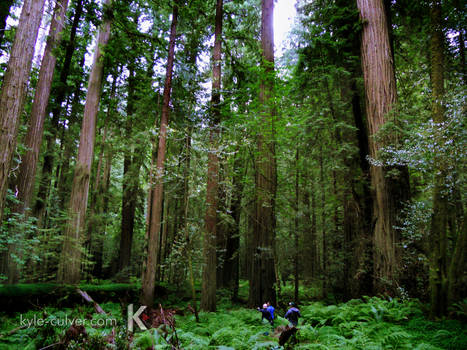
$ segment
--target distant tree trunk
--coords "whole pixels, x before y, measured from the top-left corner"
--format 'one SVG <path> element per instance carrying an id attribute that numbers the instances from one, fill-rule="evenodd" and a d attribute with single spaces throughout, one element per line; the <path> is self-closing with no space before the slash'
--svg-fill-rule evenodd
<path id="1" fill-rule="evenodd" d="M 452 303 L 462 300 L 465 295 L 467 287 L 464 282 L 467 274 L 467 265 L 465 264 L 467 247 L 467 210 L 464 210 L 464 218 L 462 227 L 459 233 L 458 233 L 454 250 L 449 267 L 448 276 L 448 293 L 447 297 L 448 305 L 452 305 Z"/>
<path id="2" fill-rule="evenodd" d="M 294 233 L 294 268 L 294 302 L 298 304 L 299 300 L 299 236 L 298 232 L 299 228 L 299 179 L 300 175 L 299 168 L 299 148 L 296 149 L 295 164 L 296 171 L 295 178 L 295 204 Z"/>
<path id="3" fill-rule="evenodd" d="M 10 9 L 14 2 L 14 0 L 2 0 L 0 3 L 0 48 L 2 43 L 5 30 L 6 30 L 6 24 L 10 11 Z"/>
<path id="4" fill-rule="evenodd" d="M 358 169 L 358 163 L 362 176 L 356 176 L 362 180 L 350 182 L 344 196 L 344 233 L 347 256 L 344 264 L 347 270 L 346 277 L 346 281 L 348 289 L 348 296 L 351 298 L 356 298 L 362 295 L 370 295 L 373 290 L 373 281 L 372 283 L 373 269 L 371 232 L 372 212 L 373 208 L 370 185 L 370 168 L 369 163 L 366 158 L 369 152 L 367 131 L 364 124 L 364 117 L 361 109 L 360 98 L 355 81 L 354 79 L 350 87 L 352 109 L 358 144 L 359 152 L 358 158 L 349 161 L 348 169 Z M 355 134 L 348 135 L 349 140 L 355 137 Z M 349 177 L 354 178 L 356 175 L 349 174 Z"/>
<path id="5" fill-rule="evenodd" d="M 8 177 L 14 152 L 15 151 L 21 113 L 22 113 L 25 100 L 36 40 L 38 35 L 38 31 L 42 16 L 45 0 L 25 0 L 22 10 L 12 49 L 3 81 L 0 98 L 0 123 L 2 132 L 0 136 L 0 223 L 3 223 L 3 212 L 8 184 Z"/>
<path id="6" fill-rule="evenodd" d="M 124 153 L 124 164 L 123 175 L 124 179 L 123 183 L 122 206 L 121 231 L 119 256 L 118 265 L 118 271 L 121 271 L 128 267 L 130 263 L 131 251 L 133 236 L 137 198 L 139 183 L 139 163 L 137 170 L 134 161 L 138 156 L 132 148 L 135 147 L 131 144 L 132 126 L 134 119 L 135 87 L 134 62 L 129 62 L 128 68 L 129 72 L 128 83 L 127 113 L 125 127 L 126 143 Z"/>
<path id="7" fill-rule="evenodd" d="M 230 211 L 233 218 L 234 223 L 229 225 L 228 227 L 226 251 L 225 257 L 224 278 L 226 285 L 232 292 L 232 300 L 235 301 L 238 299 L 239 278 L 239 265 L 240 231 L 241 202 L 244 184 L 243 178 L 246 174 L 247 167 L 245 165 L 245 174 L 243 174 L 239 171 L 242 167 L 244 159 L 239 151 L 239 147 L 237 147 L 234 161 L 233 170 L 231 201 Z"/>
<path id="8" fill-rule="evenodd" d="M 435 181 L 433 193 L 433 210 L 431 222 L 430 240 L 429 238 L 431 255 L 430 264 L 430 281 L 431 303 L 430 313 L 432 317 L 438 317 L 445 314 L 447 310 L 448 276 L 448 263 L 447 259 L 448 239 L 447 235 L 448 219 L 449 192 L 446 187 L 447 169 L 445 162 L 443 153 L 438 151 L 435 155 Z M 431 64 L 432 106 L 432 114 L 434 123 L 439 129 L 435 138 L 435 142 L 440 146 L 444 143 L 443 138 L 442 124 L 445 122 L 444 91 L 444 36 L 442 30 L 442 14 L 441 1 L 437 0 L 432 2 L 430 13 L 431 23 L 431 37 L 430 42 Z"/>
<path id="9" fill-rule="evenodd" d="M 163 182 L 165 163 L 168 121 L 170 109 L 169 105 L 171 93 L 171 87 L 175 48 L 176 30 L 178 15 L 178 7 L 176 2 L 173 7 L 172 22 L 170 32 L 168 56 L 164 89 L 159 138 L 157 153 L 157 162 L 155 172 L 150 180 L 151 202 L 149 204 L 148 212 L 147 257 L 143 271 L 142 280 L 142 295 L 141 300 L 144 305 L 152 306 L 154 297 L 155 280 L 156 274 L 160 237 L 161 220 L 163 196 Z"/>
<path id="10" fill-rule="evenodd" d="M 255 200 L 255 226 L 254 233 L 255 249 L 253 259 L 253 273 L 251 277 L 249 301 L 251 305 L 259 305 L 266 301 L 276 304 L 276 297 L 275 284 L 276 280 L 275 267 L 275 215 L 276 177 L 275 145 L 274 140 L 275 131 L 274 126 L 274 111 L 272 98 L 274 89 L 274 43 L 273 18 L 274 0 L 262 0 L 261 36 L 262 50 L 262 65 L 264 72 L 260 84 L 259 102 L 261 107 L 261 117 L 262 129 L 257 137 L 257 147 L 258 153 L 256 165 L 255 183 L 256 187 Z"/>
<path id="11" fill-rule="evenodd" d="M 79 122 L 79 118 L 81 106 L 80 100 L 83 93 L 81 89 L 81 82 L 78 82 L 75 87 L 71 104 L 71 110 L 68 119 L 68 128 L 62 127 L 62 132 L 61 141 L 64 145 L 64 149 L 59 156 L 59 160 L 60 172 L 57 185 L 59 202 L 61 206 L 69 201 L 70 190 L 73 176 L 72 171 L 70 171 L 71 160 L 75 152 L 75 141 L 74 136 L 71 130 L 74 124 Z M 46 156 L 53 155 L 52 151 L 54 147 L 52 147 Z M 50 166 L 53 166 L 53 157 L 50 157 Z M 84 55 L 81 62 L 84 67 Z M 39 188 L 39 194 L 42 188 L 42 182 Z M 44 186 L 44 191 L 48 188 Z M 55 138 L 51 139 L 55 142 Z M 49 180 L 48 184 L 50 184 Z"/>
<path id="12" fill-rule="evenodd" d="M 216 251 L 217 215 L 218 203 L 219 149 L 219 124 L 221 116 L 220 104 L 221 74 L 221 46 L 223 6 L 223 0 L 217 0 L 215 23 L 215 40 L 212 60 L 213 60 L 212 96 L 211 100 L 212 116 L 210 130 L 210 148 L 208 160 L 207 194 L 206 201 L 205 234 L 203 244 L 204 259 L 201 302 L 201 309 L 207 311 L 216 311 L 216 264 L 217 260 Z"/>
<path id="13" fill-rule="evenodd" d="M 93 66 L 90 74 L 80 138 L 80 142 L 77 161 L 75 167 L 72 189 L 70 199 L 69 212 L 70 218 L 67 223 L 62 251 L 60 259 L 58 275 L 57 277 L 59 282 L 73 284 L 79 283 L 80 279 L 81 249 L 82 234 L 85 224 L 86 211 L 88 196 L 91 167 L 93 158 L 96 122 L 102 85 L 104 64 L 102 51 L 106 46 L 110 36 L 111 18 L 106 17 L 99 32 L 93 62 Z M 108 6 L 112 0 L 106 0 L 103 6 Z"/>
<path id="14" fill-rule="evenodd" d="M 323 156 L 322 145 L 320 145 L 319 166 L 320 172 L 319 179 L 321 194 L 321 224 L 322 246 L 322 264 L 321 269 L 322 291 L 322 297 L 325 298 L 327 297 L 328 288 L 328 284 L 327 282 L 329 277 L 327 273 L 328 273 L 328 249 L 327 226 L 326 219 L 327 215 L 326 210 L 326 195 L 324 179 L 324 173 Z"/>
<path id="15" fill-rule="evenodd" d="M 111 161 L 110 155 L 112 151 L 107 143 L 109 136 L 109 121 L 112 120 L 114 112 L 114 102 L 116 95 L 118 73 L 112 74 L 112 82 L 110 90 L 110 100 L 107 107 L 102 136 L 100 144 L 100 153 L 98 159 L 95 181 L 92 187 L 91 199 L 89 207 L 88 224 L 88 232 L 86 240 L 86 245 L 90 254 L 91 260 L 93 264 L 92 269 L 92 275 L 98 278 L 102 278 L 103 272 L 103 257 L 104 237 L 106 221 L 102 214 L 107 213 L 107 204 L 109 196 L 108 191 Z"/>
<path id="16" fill-rule="evenodd" d="M 60 114 L 68 86 L 67 81 L 69 75 L 73 52 L 75 51 L 76 45 L 76 32 L 81 19 L 83 8 L 82 0 L 77 0 L 73 21 L 70 32 L 70 36 L 66 46 L 65 55 L 60 73 L 58 87 L 51 92 L 54 97 L 54 101 L 52 109 L 52 132 L 46 135 L 46 147 L 41 174 L 41 179 L 39 183 L 39 189 L 33 210 L 33 214 L 38 220 L 38 227 L 42 227 L 45 220 L 46 212 L 46 205 L 51 183 L 51 176 L 53 168 L 54 158 L 54 150 L 57 134 L 60 127 L 59 122 Z M 60 177 L 64 175 L 64 167 L 62 166 Z M 80 92 L 80 87 L 78 84 L 75 91 Z M 83 55 L 81 67 L 84 67 L 84 57 Z M 76 105 L 72 102 L 72 108 Z M 77 99 L 75 95 L 73 102 Z M 61 200 L 61 204 L 65 203 Z"/>
<path id="17" fill-rule="evenodd" d="M 370 142 L 370 156 L 374 159 L 378 159 L 378 153 L 382 146 L 389 145 L 394 139 L 393 135 L 382 139 L 378 133 L 382 126 L 392 117 L 393 110 L 397 97 L 394 69 L 389 38 L 387 19 L 385 13 L 384 5 L 382 0 L 357 0 L 357 4 L 363 24 L 361 51 L 361 57 L 366 96 L 366 111 Z M 397 223 L 397 215 L 400 211 L 402 202 L 408 198 L 409 188 L 407 167 L 400 167 L 389 169 L 383 166 L 371 165 L 371 181 L 374 193 L 374 208 L 373 212 L 374 230 L 373 234 L 374 242 L 374 286 L 376 292 L 394 294 L 396 288 L 400 262 L 400 253 L 397 245 L 400 240 L 400 233 L 394 227 Z M 398 170 L 398 175 L 390 175 L 389 170 Z"/>

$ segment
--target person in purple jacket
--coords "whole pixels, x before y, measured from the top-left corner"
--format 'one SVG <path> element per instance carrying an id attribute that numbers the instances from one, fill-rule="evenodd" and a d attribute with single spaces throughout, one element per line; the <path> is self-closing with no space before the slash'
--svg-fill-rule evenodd
<path id="1" fill-rule="evenodd" d="M 298 325 L 298 320 L 301 315 L 299 310 L 296 306 L 294 302 L 290 302 L 289 305 L 290 307 L 286 313 L 284 317 L 285 318 L 295 327 Z"/>

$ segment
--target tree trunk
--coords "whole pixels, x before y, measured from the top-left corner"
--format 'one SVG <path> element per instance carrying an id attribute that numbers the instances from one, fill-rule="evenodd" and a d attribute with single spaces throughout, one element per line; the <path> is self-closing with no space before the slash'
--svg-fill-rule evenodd
<path id="1" fill-rule="evenodd" d="M 54 150 L 57 134 L 60 128 L 59 123 L 60 113 L 62 109 L 62 104 L 65 99 L 66 93 L 68 87 L 67 82 L 70 70 L 72 56 L 76 46 L 76 34 L 78 26 L 80 22 L 83 8 L 82 0 L 77 0 L 73 21 L 70 33 L 70 37 L 66 45 L 65 56 L 60 74 L 58 87 L 51 92 L 54 97 L 52 112 L 52 132 L 46 135 L 46 142 L 47 146 L 45 152 L 37 196 L 34 206 L 33 214 L 38 220 L 37 227 L 42 227 L 45 220 L 46 212 L 46 205 L 48 198 L 49 190 L 51 183 L 51 177 L 54 161 Z M 61 179 L 65 172 L 62 165 L 60 175 Z M 76 92 L 80 92 L 80 87 L 77 83 Z M 81 67 L 84 67 L 84 57 L 83 55 Z M 73 103 L 80 94 L 76 93 Z M 76 104 L 72 103 L 72 109 Z M 60 204 L 64 204 L 63 199 Z M 61 184 L 60 180 L 58 183 Z"/>
<path id="2" fill-rule="evenodd" d="M 17 212 L 21 214 L 28 208 L 31 199 L 38 158 L 42 139 L 46 108 L 48 103 L 56 60 L 54 53 L 55 48 L 59 45 L 61 39 L 64 23 L 68 0 L 60 0 L 56 3 L 47 42 L 39 74 L 39 79 L 37 85 L 27 134 L 25 138 L 25 145 L 28 150 L 24 156 L 19 170 L 18 183 L 18 199 L 23 203 L 19 205 Z"/>
<path id="3" fill-rule="evenodd" d="M 157 266 L 160 235 L 163 193 L 163 181 L 165 165 L 166 147 L 169 112 L 169 105 L 171 93 L 171 87 L 175 48 L 176 30 L 178 15 L 178 6 L 174 3 L 170 34 L 168 56 L 164 89 L 160 128 L 159 140 L 157 152 L 157 160 L 155 172 L 150 180 L 151 202 L 148 211 L 148 230 L 147 257 L 142 276 L 142 295 L 141 300 L 144 305 L 152 306 L 154 297 L 155 277 Z"/>
<path id="4" fill-rule="evenodd" d="M 327 273 L 328 269 L 328 249 L 327 226 L 326 219 L 327 215 L 326 210 L 326 194 L 324 180 L 324 173 L 323 156 L 322 145 L 320 145 L 319 166 L 320 170 L 320 174 L 321 200 L 321 218 L 322 252 L 321 279 L 322 281 L 322 297 L 325 298 L 327 297 L 328 287 L 328 277 Z"/>
<path id="5" fill-rule="evenodd" d="M 22 113 L 25 100 L 36 40 L 38 35 L 38 31 L 42 16 L 45 0 L 25 0 L 22 10 L 12 49 L 3 81 L 0 98 L 0 122 L 2 131 L 0 136 L 0 223 L 3 223 L 3 212 L 8 184 L 8 177 L 14 152 L 15 151 L 21 113 Z"/>
<path id="6" fill-rule="evenodd" d="M 29 215 L 29 207 L 33 192 L 33 188 L 40 148 L 42 141 L 43 130 L 46 108 L 48 103 L 52 81 L 56 60 L 53 51 L 60 43 L 68 0 L 62 0 L 56 3 L 50 29 L 48 39 L 40 69 L 38 82 L 36 88 L 28 129 L 24 142 L 27 149 L 19 168 L 19 173 L 17 177 L 17 198 L 19 202 L 12 210 L 19 215 Z M 19 278 L 19 266 L 10 258 L 8 263 L 9 267 L 9 283 L 17 283 Z M 14 246 L 9 246 L 10 255 L 17 250 Z M 21 249 L 15 254 L 21 254 Z"/>
<path id="7" fill-rule="evenodd" d="M 2 43 L 5 30 L 6 30 L 6 24 L 10 11 L 10 9 L 14 2 L 14 0 L 2 0 L 0 3 L 0 48 Z"/>
<path id="8" fill-rule="evenodd" d="M 73 284 L 79 283 L 80 279 L 81 249 L 82 234 L 85 224 L 85 220 L 88 197 L 91 168 L 93 157 L 97 114 L 99 106 L 103 76 L 103 70 L 104 66 L 102 50 L 105 48 L 110 36 L 111 19 L 107 16 L 99 32 L 93 61 L 93 65 L 89 79 L 80 138 L 80 142 L 77 161 L 75 167 L 72 189 L 70 199 L 69 212 L 70 218 L 67 223 L 62 251 L 60 259 L 58 275 L 57 277 L 59 282 Z M 109 6 L 112 0 L 106 0 L 103 6 Z"/>
<path id="9" fill-rule="evenodd" d="M 295 203 L 294 234 L 294 257 L 293 255 L 294 263 L 294 302 L 298 305 L 299 299 L 299 236 L 298 232 L 299 228 L 299 178 L 300 174 L 299 169 L 299 150 L 297 147 L 296 151 L 295 162 L 296 171 L 295 178 Z"/>
<path id="10" fill-rule="evenodd" d="M 128 65 L 129 74 L 128 81 L 127 113 L 125 125 L 125 132 L 127 144 L 125 145 L 124 156 L 123 182 L 122 207 L 121 231 L 119 257 L 118 264 L 118 271 L 122 271 L 129 266 L 130 262 L 132 244 L 137 200 L 137 196 L 139 184 L 139 166 L 133 162 L 138 156 L 132 148 L 135 146 L 131 145 L 132 126 L 134 119 L 135 87 L 134 62 L 130 61 Z"/>
<path id="11" fill-rule="evenodd" d="M 275 217 L 276 175 L 275 145 L 274 138 L 275 133 L 274 126 L 274 111 L 272 98 L 274 89 L 274 45 L 273 16 L 274 0 L 262 0 L 261 36 L 262 50 L 262 64 L 263 72 L 260 84 L 259 102 L 260 104 L 262 129 L 257 137 L 257 153 L 255 181 L 256 188 L 255 199 L 255 249 L 253 259 L 253 273 L 250 283 L 250 294 L 249 299 L 251 305 L 260 305 L 266 301 L 276 304 L 276 297 L 275 284 L 276 280 L 275 269 Z"/>
<path id="12" fill-rule="evenodd" d="M 458 233 L 454 251 L 451 260 L 448 273 L 448 289 L 447 304 L 450 305 L 455 302 L 462 300 L 465 295 L 467 287 L 466 287 L 465 283 L 467 272 L 467 265 L 465 264 L 467 247 L 467 210 L 465 210 L 463 224 L 460 232 Z"/>
<path id="13" fill-rule="evenodd" d="M 381 128 L 389 119 L 394 117 L 394 107 L 397 98 L 395 76 L 389 37 L 387 20 L 383 0 L 357 0 L 357 4 L 363 24 L 361 48 L 361 57 L 366 96 L 366 110 L 369 135 L 370 155 L 373 159 L 378 159 L 379 150 L 383 147 L 390 144 L 394 139 L 393 135 L 382 138 L 379 132 Z M 400 240 L 400 234 L 394 227 L 397 223 L 397 215 L 400 211 L 402 201 L 408 198 L 409 188 L 407 167 L 402 167 L 389 169 L 372 163 L 370 170 L 372 187 L 374 192 L 374 208 L 373 212 L 374 230 L 373 234 L 374 244 L 374 286 L 376 292 L 394 294 L 396 289 L 400 262 L 400 253 L 397 245 Z M 390 175 L 389 170 L 398 170 L 398 175 Z"/>
<path id="14" fill-rule="evenodd" d="M 230 211 L 232 215 L 234 223 L 229 225 L 228 227 L 226 251 L 225 257 L 224 278 L 226 285 L 232 292 L 232 300 L 234 301 L 238 300 L 239 276 L 240 223 L 241 209 L 241 202 L 244 184 L 244 178 L 246 175 L 247 167 L 245 164 L 245 174 L 240 173 L 244 159 L 239 151 L 239 147 L 237 147 L 234 161 L 233 170 L 231 201 Z"/>
<path id="15" fill-rule="evenodd" d="M 200 309 L 212 312 L 216 310 L 216 265 L 217 259 L 216 252 L 217 216 L 218 204 L 219 150 L 219 124 L 221 117 L 220 103 L 221 75 L 221 46 L 223 6 L 223 0 L 217 0 L 215 23 L 215 40 L 213 52 L 213 69 L 212 92 L 211 102 L 212 116 L 210 130 L 210 149 L 208 157 L 207 193 L 206 202 L 205 233 L 203 244 L 204 259 L 201 302 Z"/>
<path id="16" fill-rule="evenodd" d="M 448 271 L 447 253 L 448 243 L 447 231 L 448 225 L 448 210 L 449 194 L 446 187 L 447 167 L 444 159 L 445 155 L 439 151 L 435 154 L 435 180 L 433 194 L 433 209 L 431 221 L 430 242 L 430 282 L 431 302 L 430 317 L 438 317 L 447 313 Z M 432 2 L 430 11 L 431 25 L 431 37 L 430 42 L 431 64 L 432 106 L 432 114 L 435 125 L 439 128 L 436 132 L 435 141 L 441 148 L 443 143 L 443 123 L 445 122 L 444 91 L 444 36 L 442 30 L 442 16 L 441 1 L 437 0 Z"/>

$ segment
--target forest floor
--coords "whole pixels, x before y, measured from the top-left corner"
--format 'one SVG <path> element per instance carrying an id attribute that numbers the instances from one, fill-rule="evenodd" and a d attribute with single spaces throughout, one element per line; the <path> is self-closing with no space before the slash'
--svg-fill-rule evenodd
<path id="1" fill-rule="evenodd" d="M 426 316 L 426 306 L 416 300 L 407 300 L 372 298 L 367 297 L 338 304 L 327 304 L 311 301 L 301 303 L 300 308 L 302 315 L 298 328 L 297 343 L 282 347 L 278 345 L 278 337 L 269 324 L 261 322 L 261 314 L 254 309 L 248 309 L 243 305 L 230 303 L 228 292 L 220 291 L 217 313 L 199 313 L 200 323 L 196 322 L 194 314 L 188 305 L 190 301 L 179 296 L 170 296 L 164 300 L 162 315 L 159 308 L 153 310 L 157 317 L 153 318 L 153 324 L 164 323 L 159 327 L 141 331 L 135 323 L 133 336 L 128 337 L 126 332 L 128 312 L 127 305 L 121 299 L 98 303 L 106 314 L 98 313 L 93 303 L 80 302 L 72 307 L 36 306 L 22 312 L 0 312 L 0 349 L 87 349 L 91 350 L 110 349 L 246 349 L 421 349 L 467 349 L 467 324 L 465 320 L 467 305 L 465 301 L 457 306 L 457 315 L 461 319 L 428 320 Z M 276 313 L 275 327 L 288 325 L 283 316 L 286 310 L 278 306 Z M 78 322 L 70 326 L 73 320 L 81 321 L 85 326 L 80 327 Z M 174 313 L 175 327 L 171 327 L 172 313 Z M 145 316 L 141 315 L 146 324 L 151 324 Z M 134 313 L 137 313 L 138 303 L 134 303 Z M 117 296 L 111 293 L 110 298 Z"/>

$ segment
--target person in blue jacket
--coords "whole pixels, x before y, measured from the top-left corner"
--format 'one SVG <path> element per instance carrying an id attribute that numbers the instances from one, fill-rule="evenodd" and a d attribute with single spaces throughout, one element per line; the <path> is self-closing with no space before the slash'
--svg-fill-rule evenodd
<path id="1" fill-rule="evenodd" d="M 298 320 L 301 315 L 299 310 L 296 306 L 294 302 L 290 302 L 289 305 L 290 307 L 286 313 L 284 317 L 285 318 L 291 323 L 294 327 L 298 325 Z"/>
<path id="2" fill-rule="evenodd" d="M 271 325 L 272 326 L 274 326 L 274 308 L 266 303 L 264 303 L 262 308 L 257 307 L 259 308 L 256 309 L 262 313 L 262 320 L 266 319 Z"/>
<path id="3" fill-rule="evenodd" d="M 266 304 L 267 306 L 267 310 L 270 314 L 271 318 L 272 322 L 271 320 L 271 325 L 274 326 L 274 316 L 275 308 L 269 303 L 271 302 L 267 302 Z"/>

